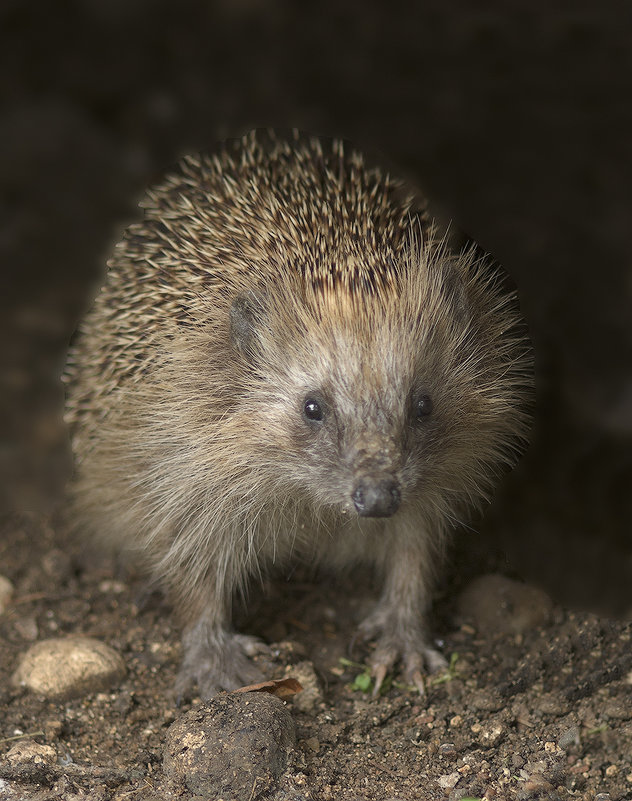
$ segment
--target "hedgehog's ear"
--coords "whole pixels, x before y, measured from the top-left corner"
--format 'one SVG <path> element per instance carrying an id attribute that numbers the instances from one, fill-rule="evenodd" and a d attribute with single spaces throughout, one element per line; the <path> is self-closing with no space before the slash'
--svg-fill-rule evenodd
<path id="1" fill-rule="evenodd" d="M 256 293 L 249 291 L 239 295 L 234 299 L 230 309 L 230 337 L 232 345 L 247 358 L 253 357 L 255 335 L 256 329 L 263 315 L 263 299 Z"/>

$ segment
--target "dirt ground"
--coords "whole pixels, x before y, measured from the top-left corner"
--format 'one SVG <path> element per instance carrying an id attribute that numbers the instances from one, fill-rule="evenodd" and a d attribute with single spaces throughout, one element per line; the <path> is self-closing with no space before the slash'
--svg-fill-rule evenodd
<path id="1" fill-rule="evenodd" d="M 298 742 L 275 795 L 276 799 L 457 799 L 465 797 L 496 799 L 624 799 L 632 797 L 631 625 L 555 608 L 549 623 L 518 635 L 481 636 L 471 625 L 453 626 L 452 588 L 438 601 L 437 629 L 442 631 L 442 649 L 456 660 L 451 675 L 429 680 L 426 700 L 404 688 L 392 688 L 377 700 L 352 686 L 359 671 L 341 664 L 341 657 L 360 662 L 367 651 L 348 652 L 354 625 L 367 610 L 372 591 L 366 582 L 356 581 L 352 588 L 324 580 L 270 583 L 264 601 L 254 602 L 245 629 L 264 637 L 278 654 L 271 676 L 281 678 L 294 662 L 312 662 L 324 693 L 306 711 L 293 709 Z M 1 710 L 5 754 L 23 736 L 53 747 L 58 761 L 53 768 L 25 776 L 0 759 L 0 799 L 157 799 L 170 797 L 161 766 L 167 728 L 193 705 L 176 708 L 171 690 L 181 650 L 168 606 L 157 596 L 139 610 L 143 580 L 117 578 L 111 564 L 78 565 L 73 559 L 76 549 L 49 521 L 23 516 L 5 522 L 2 562 L 17 587 L 14 604 L 0 620 L 3 643 Z M 10 689 L 9 678 L 21 654 L 34 640 L 79 633 L 94 636 L 122 653 L 129 673 L 118 686 L 71 701 L 56 702 Z"/>
<path id="2" fill-rule="evenodd" d="M 377 700 L 353 686 L 359 670 L 344 666 L 354 626 L 368 607 L 372 589 L 360 580 L 351 587 L 324 582 L 293 581 L 269 584 L 264 601 L 253 604 L 245 629 L 274 642 L 272 677 L 292 676 L 292 663 L 313 663 L 323 692 L 307 710 L 293 709 L 298 741 L 274 798 L 280 799 L 463 799 L 626 799 L 632 797 L 631 625 L 555 607 L 549 623 L 517 635 L 482 636 L 470 625 L 453 626 L 452 591 L 439 600 L 437 628 L 444 632 L 440 646 L 454 661 L 452 672 L 429 680 L 425 700 L 406 688 L 393 687 Z M 3 644 L 1 709 L 4 753 L 25 738 L 53 747 L 56 759 L 52 767 L 28 773 L 0 758 L 0 799 L 156 799 L 172 797 L 161 768 L 167 728 L 197 702 L 175 708 L 172 687 L 181 650 L 168 608 L 159 597 L 139 610 L 143 581 L 117 578 L 110 563 L 79 567 L 72 559 L 77 550 L 49 521 L 25 516 L 6 521 L 2 564 L 17 586 L 14 604 L 0 620 Z M 10 688 L 9 680 L 21 654 L 34 640 L 80 633 L 106 642 L 122 654 L 129 673 L 118 686 L 71 701 L 52 701 Z M 356 648 L 352 660 L 361 661 L 366 652 Z M 242 795 L 205 797 L 249 798 Z"/>
<path id="3" fill-rule="evenodd" d="M 137 197 L 178 155 L 258 125 L 290 126 L 347 137 L 390 161 L 429 190 L 441 208 L 502 261 L 517 282 L 538 358 L 538 408 L 531 449 L 483 521 L 457 534 L 436 598 L 434 629 L 454 668 L 429 686 L 425 700 L 397 685 L 375 701 L 356 687 L 359 668 L 342 664 L 341 657 L 361 664 L 367 652 L 348 644 L 375 591 L 366 577 L 278 580 L 254 595 L 243 628 L 274 644 L 277 676 L 297 662 L 313 663 L 323 694 L 307 711 L 288 702 L 298 735 L 287 769 L 268 796 L 278 799 L 570 799 L 620 801 L 632 798 L 632 545 L 632 434 L 631 217 L 632 29 L 628 11 L 618 5 L 533 8 L 533 4 L 421 3 L 399 9 L 368 3 L 308 6 L 247 0 L 214 3 L 76 2 L 65 12 L 16 0 L 1 7 L 0 140 L 2 303 L 1 318 L 0 573 L 12 581 L 15 595 L 0 619 L 0 799 L 157 799 L 169 797 L 161 762 L 167 729 L 192 703 L 176 708 L 171 690 L 180 655 L 179 633 L 165 598 L 146 595 L 143 577 L 122 572 L 87 543 L 72 541 L 63 522 L 65 484 L 70 470 L 59 377 L 69 337 L 101 278 L 106 253 L 135 212 Z M 40 639 L 78 633 L 97 637 L 123 655 L 128 675 L 109 690 L 58 703 L 12 688 L 9 679 L 25 649 Z M 473 578 L 493 572 L 543 587 L 555 603 L 545 622 L 515 634 L 485 630 L 457 616 L 457 598 Z M 8 752 L 27 738 L 54 748 L 52 762 L 25 770 L 6 759 Z"/>

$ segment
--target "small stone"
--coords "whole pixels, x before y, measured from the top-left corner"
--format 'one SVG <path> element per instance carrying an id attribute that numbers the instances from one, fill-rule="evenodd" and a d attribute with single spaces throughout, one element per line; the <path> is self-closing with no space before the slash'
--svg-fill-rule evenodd
<path id="1" fill-rule="evenodd" d="M 493 692 L 484 690 L 473 693 L 469 698 L 468 704 L 474 709 L 484 711 L 496 711 L 502 708 L 505 704 L 499 695 Z"/>
<path id="2" fill-rule="evenodd" d="M 452 790 L 456 785 L 461 778 L 461 774 L 457 771 L 453 771 L 452 773 L 443 775 L 438 777 L 436 781 L 442 789 L 447 790 Z"/>
<path id="3" fill-rule="evenodd" d="M 24 654 L 11 680 L 13 685 L 26 687 L 33 692 L 49 698 L 70 698 L 107 689 L 113 684 L 121 680 L 125 674 L 125 665 L 120 655 L 110 647 L 95 638 L 73 637 L 51 639 L 36 643 Z"/>
<path id="4" fill-rule="evenodd" d="M 13 627 L 22 640 L 28 642 L 32 642 L 36 641 L 39 635 L 39 630 L 37 622 L 34 616 L 30 615 L 19 617 L 13 622 Z"/>
<path id="5" fill-rule="evenodd" d="M 525 791 L 533 793 L 540 792 L 547 792 L 554 789 L 552 784 L 541 774 L 533 774 L 531 777 L 525 780 L 523 787 Z"/>
<path id="6" fill-rule="evenodd" d="M 489 726 L 482 726 L 479 731 L 475 732 L 478 742 L 482 745 L 488 747 L 494 747 L 498 745 L 505 736 L 505 730 L 503 726 L 499 724 L 494 724 Z"/>
<path id="7" fill-rule="evenodd" d="M 55 719 L 46 721 L 43 726 L 44 733 L 47 740 L 53 740 L 58 739 L 61 734 L 63 730 L 63 724 L 61 720 Z"/>
<path id="8" fill-rule="evenodd" d="M 458 601 L 458 613 L 461 618 L 472 621 L 479 632 L 485 635 L 515 635 L 525 633 L 534 628 L 543 625 L 549 620 L 553 606 L 551 600 L 545 592 L 536 587 L 519 582 L 498 574 L 490 574 L 477 577 L 464 589 Z"/>
<path id="9" fill-rule="evenodd" d="M 35 764 L 55 764 L 57 757 L 55 749 L 50 746 L 42 745 L 28 739 L 17 743 L 6 753 L 6 758 L 9 763 L 14 766 L 22 765 L 30 763 Z"/>
<path id="10" fill-rule="evenodd" d="M 320 749 L 320 744 L 319 740 L 315 737 L 311 737 L 303 741 L 306 748 L 317 754 Z"/>
<path id="11" fill-rule="evenodd" d="M 300 692 L 292 697 L 292 706 L 305 713 L 312 713 L 318 705 L 322 703 L 324 699 L 321 683 L 316 673 L 312 662 L 308 661 L 302 661 L 290 667 L 287 671 L 287 675 L 298 680 L 304 689 Z"/>
<path id="12" fill-rule="evenodd" d="M 619 770 L 618 766 L 615 764 L 611 764 L 606 768 L 605 773 L 605 775 L 609 777 L 615 776 L 618 774 Z"/>
<path id="13" fill-rule="evenodd" d="M 537 709 L 544 714 L 560 717 L 566 714 L 570 708 L 570 704 L 562 698 L 552 693 L 547 693 L 536 699 Z"/>
<path id="14" fill-rule="evenodd" d="M 272 791 L 286 766 L 289 751 L 296 741 L 294 721 L 287 707 L 277 697 L 264 693 L 233 693 L 218 696 L 198 706 L 177 720 L 168 730 L 164 751 L 164 770 L 172 790 L 176 794 L 187 792 L 207 798 L 229 798 L 235 801 L 246 801 Z"/>
<path id="15" fill-rule="evenodd" d="M 120 581 L 112 579 L 104 579 L 99 583 L 98 588 L 101 593 L 106 594 L 121 594 L 126 591 L 127 587 L 126 584 Z"/>
<path id="16" fill-rule="evenodd" d="M 538 774 L 542 773 L 546 770 L 547 766 L 546 762 L 539 760 L 541 761 L 528 762 L 520 772 L 521 776 L 525 779 L 529 779 L 533 774 Z"/>
<path id="17" fill-rule="evenodd" d="M 65 552 L 60 549 L 55 548 L 47 552 L 42 558 L 41 563 L 45 573 L 56 581 L 61 582 L 67 578 L 71 572 L 72 566 L 70 558 Z"/>
<path id="18" fill-rule="evenodd" d="M 4 613 L 10 604 L 14 593 L 14 587 L 11 581 L 3 575 L 0 575 L 0 614 Z"/>

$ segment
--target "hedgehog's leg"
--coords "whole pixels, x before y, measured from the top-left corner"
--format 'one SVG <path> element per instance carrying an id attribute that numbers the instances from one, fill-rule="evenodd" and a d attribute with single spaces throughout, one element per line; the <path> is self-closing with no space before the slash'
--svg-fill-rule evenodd
<path id="1" fill-rule="evenodd" d="M 428 644 L 425 617 L 430 604 L 431 576 L 433 572 L 434 555 L 423 539 L 410 537 L 404 532 L 393 532 L 392 546 L 386 558 L 385 583 L 381 598 L 373 612 L 360 626 L 360 632 L 363 637 L 376 640 L 376 647 L 371 657 L 370 662 L 375 683 L 374 695 L 378 694 L 382 683 L 388 672 L 401 660 L 406 681 L 415 685 L 420 693 L 424 692 L 423 673 L 445 669 L 447 665 L 445 658 Z M 391 532 L 386 532 L 385 536 L 389 538 Z"/>
<path id="2" fill-rule="evenodd" d="M 203 699 L 208 699 L 223 690 L 233 690 L 239 687 L 265 680 L 264 676 L 252 661 L 250 657 L 267 651 L 266 645 L 255 637 L 238 633 L 230 629 L 229 603 L 221 603 L 215 598 L 205 609 L 197 621 L 185 631 L 182 639 L 184 652 L 181 666 L 176 680 L 175 693 L 179 699 L 189 694 L 192 687 L 196 684 L 200 695 Z"/>
<path id="3" fill-rule="evenodd" d="M 184 657 L 176 681 L 175 690 L 176 696 L 180 698 L 188 693 L 193 685 L 197 684 L 200 696 L 204 699 L 210 698 L 222 690 L 233 690 L 239 687 L 264 680 L 264 676 L 251 660 L 251 657 L 266 650 L 264 643 L 254 637 L 241 634 L 219 626 L 204 614 L 183 636 Z"/>

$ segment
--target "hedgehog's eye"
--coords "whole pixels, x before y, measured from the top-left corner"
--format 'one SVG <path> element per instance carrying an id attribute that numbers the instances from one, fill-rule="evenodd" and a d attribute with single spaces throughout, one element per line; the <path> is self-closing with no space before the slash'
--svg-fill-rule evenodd
<path id="1" fill-rule="evenodd" d="M 324 419 L 324 411 L 322 403 L 312 397 L 307 397 L 304 402 L 303 407 L 303 415 L 309 420 L 315 422 L 322 422 Z"/>
<path id="2" fill-rule="evenodd" d="M 427 418 L 433 412 L 433 403 L 431 398 L 429 395 L 425 394 L 418 397 L 415 404 L 415 412 L 417 419 Z"/>

